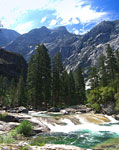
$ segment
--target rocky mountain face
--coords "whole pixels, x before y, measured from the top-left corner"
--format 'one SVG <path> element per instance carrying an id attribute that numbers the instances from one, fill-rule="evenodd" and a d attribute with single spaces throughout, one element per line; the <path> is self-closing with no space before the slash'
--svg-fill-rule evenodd
<path id="1" fill-rule="evenodd" d="M 9 44 L 6 48 L 7 49 L 11 51 L 14 51 L 21 54 L 25 57 L 26 60 L 29 60 L 29 58 L 34 52 L 34 48 L 35 50 L 36 45 L 41 44 L 46 44 L 44 45 L 48 48 L 51 58 L 59 51 L 61 51 L 63 59 L 64 60 L 72 55 L 72 52 L 74 48 L 75 50 L 75 45 L 72 44 L 79 39 L 80 39 L 80 36 L 77 36 L 72 34 L 67 31 L 65 27 L 60 27 L 53 30 L 51 30 L 45 27 L 41 27 L 43 28 L 34 29 L 27 33 L 22 35 L 16 39 L 16 40 Z"/>
<path id="2" fill-rule="evenodd" d="M 27 69 L 27 64 L 24 58 L 19 54 L 18 54 L 4 50 L 5 49 L 0 48 L 0 76 L 8 77 L 8 79 L 10 79 L 14 78 L 15 80 L 16 81 L 17 81 L 22 70 L 24 70 L 24 76 L 25 76 Z"/>
<path id="3" fill-rule="evenodd" d="M 107 46 L 107 44 L 111 44 L 110 45 L 113 49 L 114 50 L 119 49 L 119 20 L 115 21 L 104 21 L 99 24 L 96 26 L 90 31 L 84 35 L 83 34 L 82 38 L 74 43 L 77 49 L 74 50 L 73 55 L 72 55 L 67 59 L 65 60 L 65 64 L 67 67 L 67 69 L 74 69 L 79 64 L 83 67 L 87 67 L 93 65 L 97 65 L 98 59 L 101 53 L 105 53 Z"/>
<path id="4" fill-rule="evenodd" d="M 119 48 L 119 20 L 115 21 L 104 21 L 94 27 L 92 30 L 87 33 L 83 35 L 75 35 L 68 32 L 65 27 L 61 27 L 51 30 L 45 27 L 40 28 L 32 30 L 29 32 L 20 36 L 15 40 L 6 46 L 6 49 L 17 52 L 21 54 L 25 57 L 26 60 L 29 60 L 30 56 L 34 53 L 34 50 L 37 44 L 39 44 L 44 43 L 47 48 L 48 48 L 51 59 L 59 50 L 61 52 L 64 64 L 66 65 L 66 69 L 68 70 L 70 69 L 75 70 L 76 68 L 79 64 L 83 67 L 87 67 L 91 65 L 96 65 L 99 56 L 101 52 L 105 53 L 106 48 L 107 44 L 110 44 L 113 49 L 115 50 Z"/>
<path id="5" fill-rule="evenodd" d="M 8 29 L 0 28 L 0 46 L 5 46 L 9 43 L 14 40 L 18 37 L 20 36 L 20 34 L 13 30 Z"/>

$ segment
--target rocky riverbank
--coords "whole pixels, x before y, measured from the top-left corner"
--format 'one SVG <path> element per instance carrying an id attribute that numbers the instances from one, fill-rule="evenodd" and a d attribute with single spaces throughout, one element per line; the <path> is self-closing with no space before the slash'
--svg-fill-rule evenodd
<path id="1" fill-rule="evenodd" d="M 85 148 L 81 148 L 74 146 L 65 145 L 47 144 L 44 146 L 31 146 L 25 143 L 18 143 L 20 144 L 16 144 L 4 145 L 0 145 L 0 148 L 3 150 L 13 150 L 11 149 L 16 150 L 23 150 L 21 149 L 26 150 L 87 150 Z"/>
<path id="2" fill-rule="evenodd" d="M 95 114 L 95 113 L 92 109 L 87 107 L 88 106 L 81 105 L 80 106 L 76 106 L 68 108 L 61 109 L 57 108 L 52 108 L 47 110 L 49 111 L 27 111 L 29 110 L 23 107 L 15 108 L 14 109 L 2 110 L 0 112 L 1 116 L 0 114 L 0 134 L 1 136 L 6 134 L 8 133 L 21 123 L 23 120 L 27 120 L 33 124 L 33 131 L 31 135 L 30 136 L 30 140 L 36 136 L 41 133 L 49 133 L 53 131 L 56 132 L 62 132 L 62 131 L 67 133 L 70 131 L 72 131 L 79 130 L 82 124 L 88 123 L 99 124 L 103 124 L 111 122 L 110 117 L 107 116 L 102 114 Z M 42 147 L 36 146 L 30 146 L 30 144 L 26 137 L 26 141 L 17 141 L 16 143 L 9 145 L 1 145 L 2 148 L 0 149 L 10 149 L 10 147 L 13 147 L 13 149 L 21 149 L 21 147 L 25 147 L 25 146 L 30 150 L 35 149 L 52 150 L 56 149 L 57 150 L 63 150 L 67 149 L 77 150 L 77 149 L 81 150 L 85 150 L 85 148 L 81 148 L 73 146 L 59 145 L 51 144 L 47 144 Z M 118 114 L 116 114 L 111 117 L 113 120 L 114 118 L 118 119 Z M 24 144 L 25 142 L 26 144 L 26 145 Z M 70 126 L 72 127 L 67 127 Z M 2 119 L 1 117 L 2 115 Z"/>

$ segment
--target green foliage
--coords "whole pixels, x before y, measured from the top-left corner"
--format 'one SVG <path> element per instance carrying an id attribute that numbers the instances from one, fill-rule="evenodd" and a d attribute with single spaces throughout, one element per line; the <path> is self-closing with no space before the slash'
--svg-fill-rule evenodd
<path id="1" fill-rule="evenodd" d="M 115 108 L 118 112 L 119 110 L 119 93 L 118 91 L 115 95 L 116 103 Z"/>
<path id="2" fill-rule="evenodd" d="M 22 135 L 27 136 L 31 135 L 32 131 L 32 125 L 29 121 L 25 120 L 16 128 L 16 132 L 19 134 L 24 134 Z"/>
<path id="3" fill-rule="evenodd" d="M 51 64 L 50 59 L 48 53 L 48 51 L 44 45 L 38 45 L 38 46 L 34 55 L 32 56 L 28 65 L 27 85 L 27 87 L 29 99 L 30 100 L 29 103 L 36 108 L 42 107 L 43 103 L 44 104 L 46 108 L 47 106 L 48 101 L 50 101 L 51 97 Z"/>
<path id="4" fill-rule="evenodd" d="M 119 149 L 118 144 L 119 146 L 119 138 L 113 138 L 109 139 L 105 141 L 104 142 L 99 144 L 92 148 L 99 150 L 99 149 L 110 150 L 118 150 Z M 117 146 L 117 147 L 116 148 L 116 146 Z"/>
<path id="5" fill-rule="evenodd" d="M 102 103 L 105 102 L 113 101 L 114 99 L 114 89 L 111 87 L 101 87 L 100 89 L 101 101 Z"/>
<path id="6" fill-rule="evenodd" d="M 106 64 L 105 59 L 106 59 L 104 55 L 105 54 L 101 54 L 98 61 L 99 61 L 98 66 L 99 73 L 97 74 L 99 74 L 100 86 L 104 86 L 103 87 L 107 86 L 107 75 Z"/>
<path id="7" fill-rule="evenodd" d="M 27 101 L 25 90 L 25 86 L 24 79 L 22 73 L 21 74 L 19 78 L 18 85 L 17 83 L 16 97 L 17 102 L 18 106 L 26 106 L 26 99 Z"/>
<path id="8" fill-rule="evenodd" d="M 71 105 L 75 105 L 77 103 L 76 94 L 76 90 L 74 77 L 72 72 L 71 70 L 68 76 L 68 90 L 69 104 Z"/>
<path id="9" fill-rule="evenodd" d="M 114 52 L 110 46 L 111 45 L 107 45 L 106 56 L 105 56 L 102 54 L 100 55 L 98 64 L 98 68 L 93 68 L 90 76 L 91 90 L 90 90 L 87 92 L 88 102 L 94 109 L 98 110 L 99 109 L 100 111 L 100 107 L 102 103 L 107 104 L 111 101 L 112 102 L 114 103 L 116 111 L 117 110 L 119 110 L 119 93 L 118 95 L 119 87 L 119 54 L 118 50 L 117 50 L 114 55 Z"/>
<path id="10" fill-rule="evenodd" d="M 94 103 L 99 101 L 100 99 L 100 92 L 98 88 L 92 90 L 88 93 L 87 98 L 88 96 L 88 103 L 91 105 Z"/>
<path id="11" fill-rule="evenodd" d="M 102 104 L 109 104 L 107 103 L 114 100 L 114 89 L 112 87 L 106 86 L 108 87 L 102 87 L 96 88 L 92 90 L 91 89 L 87 96 L 88 98 L 88 102 L 92 108 L 94 108 L 98 113 L 101 109 L 100 104 L 104 103 Z"/>
<path id="12" fill-rule="evenodd" d="M 1 145 L 2 143 L 7 144 L 13 143 L 14 141 L 14 140 L 11 136 L 7 135 L 9 136 L 0 136 L 0 141 Z"/>
<path id="13" fill-rule="evenodd" d="M 27 145 L 25 146 L 23 146 L 19 149 L 22 150 L 29 150 L 29 146 Z"/>
<path id="14" fill-rule="evenodd" d="M 90 76 L 89 77 L 91 89 L 97 88 L 99 85 L 99 79 L 98 72 L 97 68 L 93 66 L 91 69 Z"/>
<path id="15" fill-rule="evenodd" d="M 0 113 L 0 120 L 5 121 L 5 120 L 8 115 L 8 113 L 6 112 L 2 113 Z"/>
<path id="16" fill-rule="evenodd" d="M 106 54 L 107 52 L 106 63 L 107 66 L 105 67 L 107 67 L 108 81 L 114 80 L 116 72 L 117 72 L 117 65 L 115 56 L 113 51 L 109 44 L 107 46 Z"/>
<path id="17" fill-rule="evenodd" d="M 94 103 L 93 102 L 92 107 L 95 111 L 99 113 L 101 109 L 100 105 L 98 103 Z"/>
<path id="18" fill-rule="evenodd" d="M 30 144 L 33 146 L 35 145 L 38 146 L 44 146 L 47 142 L 47 144 L 51 144 L 53 140 L 54 142 L 55 138 L 56 137 L 44 136 L 40 135 L 42 136 L 39 136 L 39 137 L 32 140 Z"/>
<path id="19" fill-rule="evenodd" d="M 76 90 L 77 98 L 77 103 L 74 104 L 84 104 L 85 100 L 86 102 L 85 88 L 85 84 L 83 74 L 81 69 L 79 65 L 75 73 Z"/>
<path id="20" fill-rule="evenodd" d="M 63 82 L 62 81 L 64 68 L 63 67 L 62 58 L 60 53 L 59 51 L 55 57 L 54 56 L 53 65 L 53 69 L 52 73 L 53 71 L 52 84 L 52 95 L 53 105 L 56 106 L 61 104 L 62 102 L 61 97 L 63 93 L 62 94 L 63 90 L 62 92 L 63 85 L 62 84 Z"/>

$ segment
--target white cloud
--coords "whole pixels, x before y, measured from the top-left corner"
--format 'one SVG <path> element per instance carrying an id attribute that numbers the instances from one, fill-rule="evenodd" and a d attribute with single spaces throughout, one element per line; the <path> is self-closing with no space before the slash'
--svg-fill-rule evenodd
<path id="1" fill-rule="evenodd" d="M 1 19 L 4 26 L 8 28 L 9 28 L 11 24 L 12 26 L 15 22 L 17 20 L 21 17 L 26 13 L 27 13 L 28 10 L 45 9 L 47 5 L 49 2 L 49 0 L 0 0 L 0 19 Z"/>
<path id="2" fill-rule="evenodd" d="M 74 30 L 74 34 L 78 35 L 79 33 L 79 31 L 78 30 Z"/>
<path id="3" fill-rule="evenodd" d="M 51 20 L 50 25 L 51 26 L 52 26 L 56 25 L 57 21 L 58 20 L 53 20 L 55 19 Z"/>
<path id="4" fill-rule="evenodd" d="M 79 20 L 75 18 L 72 19 L 72 24 L 78 24 L 79 22 Z"/>
<path id="5" fill-rule="evenodd" d="M 59 25 L 63 25 L 78 24 L 79 22 L 83 24 L 92 22 L 93 21 L 98 22 L 96 21 L 103 20 L 107 15 L 107 13 L 102 11 L 102 12 L 97 11 L 96 9 L 92 8 L 90 3 L 85 0 L 0 0 L 0 21 L 1 19 L 4 26 L 9 28 L 12 25 L 24 15 L 28 13 L 28 10 L 36 10 L 36 9 L 40 11 L 43 10 L 52 10 L 56 12 L 53 15 L 57 18 L 52 20 L 51 19 L 50 26 Z M 41 23 L 43 23 L 46 19 L 46 17 L 44 17 L 41 19 Z M 57 24 L 57 21 L 55 20 L 59 20 Z"/>
<path id="6" fill-rule="evenodd" d="M 75 23 L 73 24 L 78 24 L 79 19 L 81 23 L 85 23 L 90 22 L 90 21 L 99 19 L 103 17 L 108 13 L 104 12 L 98 12 L 90 7 L 92 6 L 85 1 L 83 0 L 58 0 L 54 3 L 53 7 L 52 6 L 52 10 L 54 6 L 54 8 L 56 11 L 55 15 L 56 15 L 57 18 L 61 18 L 62 19 L 61 24 L 67 25 L 70 24 Z M 87 5 L 82 5 L 85 4 Z"/>
<path id="7" fill-rule="evenodd" d="M 45 22 L 47 18 L 46 16 L 41 19 L 41 23 Z"/>
<path id="8" fill-rule="evenodd" d="M 23 33 L 28 32 L 30 28 L 32 28 L 33 23 L 31 22 L 26 22 L 28 23 L 18 25 L 15 29 L 17 31 L 22 34 Z"/>
<path id="9" fill-rule="evenodd" d="M 88 32 L 89 30 L 82 28 L 81 30 L 80 28 L 79 34 L 82 35 Z"/>

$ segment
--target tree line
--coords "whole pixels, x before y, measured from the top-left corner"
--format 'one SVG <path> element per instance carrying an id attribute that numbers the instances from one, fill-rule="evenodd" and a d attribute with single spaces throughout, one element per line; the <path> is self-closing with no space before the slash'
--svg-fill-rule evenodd
<path id="1" fill-rule="evenodd" d="M 101 105 L 107 105 L 111 102 L 113 103 L 115 107 L 114 109 L 118 111 L 119 109 L 119 52 L 117 49 L 114 53 L 114 51 L 110 46 L 108 43 L 105 56 L 103 53 L 102 53 L 99 58 L 98 62 L 98 66 L 94 66 L 90 69 L 92 70 L 90 74 L 89 78 L 91 89 L 87 91 L 87 95 L 88 99 L 87 101 L 90 106 L 94 108 L 97 112 L 101 111 Z"/>
<path id="2" fill-rule="evenodd" d="M 80 65 L 77 69 L 74 74 L 72 71 L 67 72 L 62 62 L 62 60 L 60 52 L 58 52 L 56 56 L 54 58 L 52 64 L 50 57 L 49 57 L 47 48 L 43 45 L 38 45 L 36 48 L 35 53 L 32 55 L 28 64 L 27 76 L 26 81 L 23 76 L 23 72 L 21 72 L 18 83 L 14 82 L 14 79 L 10 81 L 5 77 L 0 76 L 0 104 L 3 106 L 8 106 L 12 107 L 21 106 L 27 106 L 25 107 L 31 106 L 36 109 L 40 109 L 44 108 L 55 107 L 69 106 L 72 105 L 83 104 L 86 102 L 85 85 L 83 74 Z"/>

